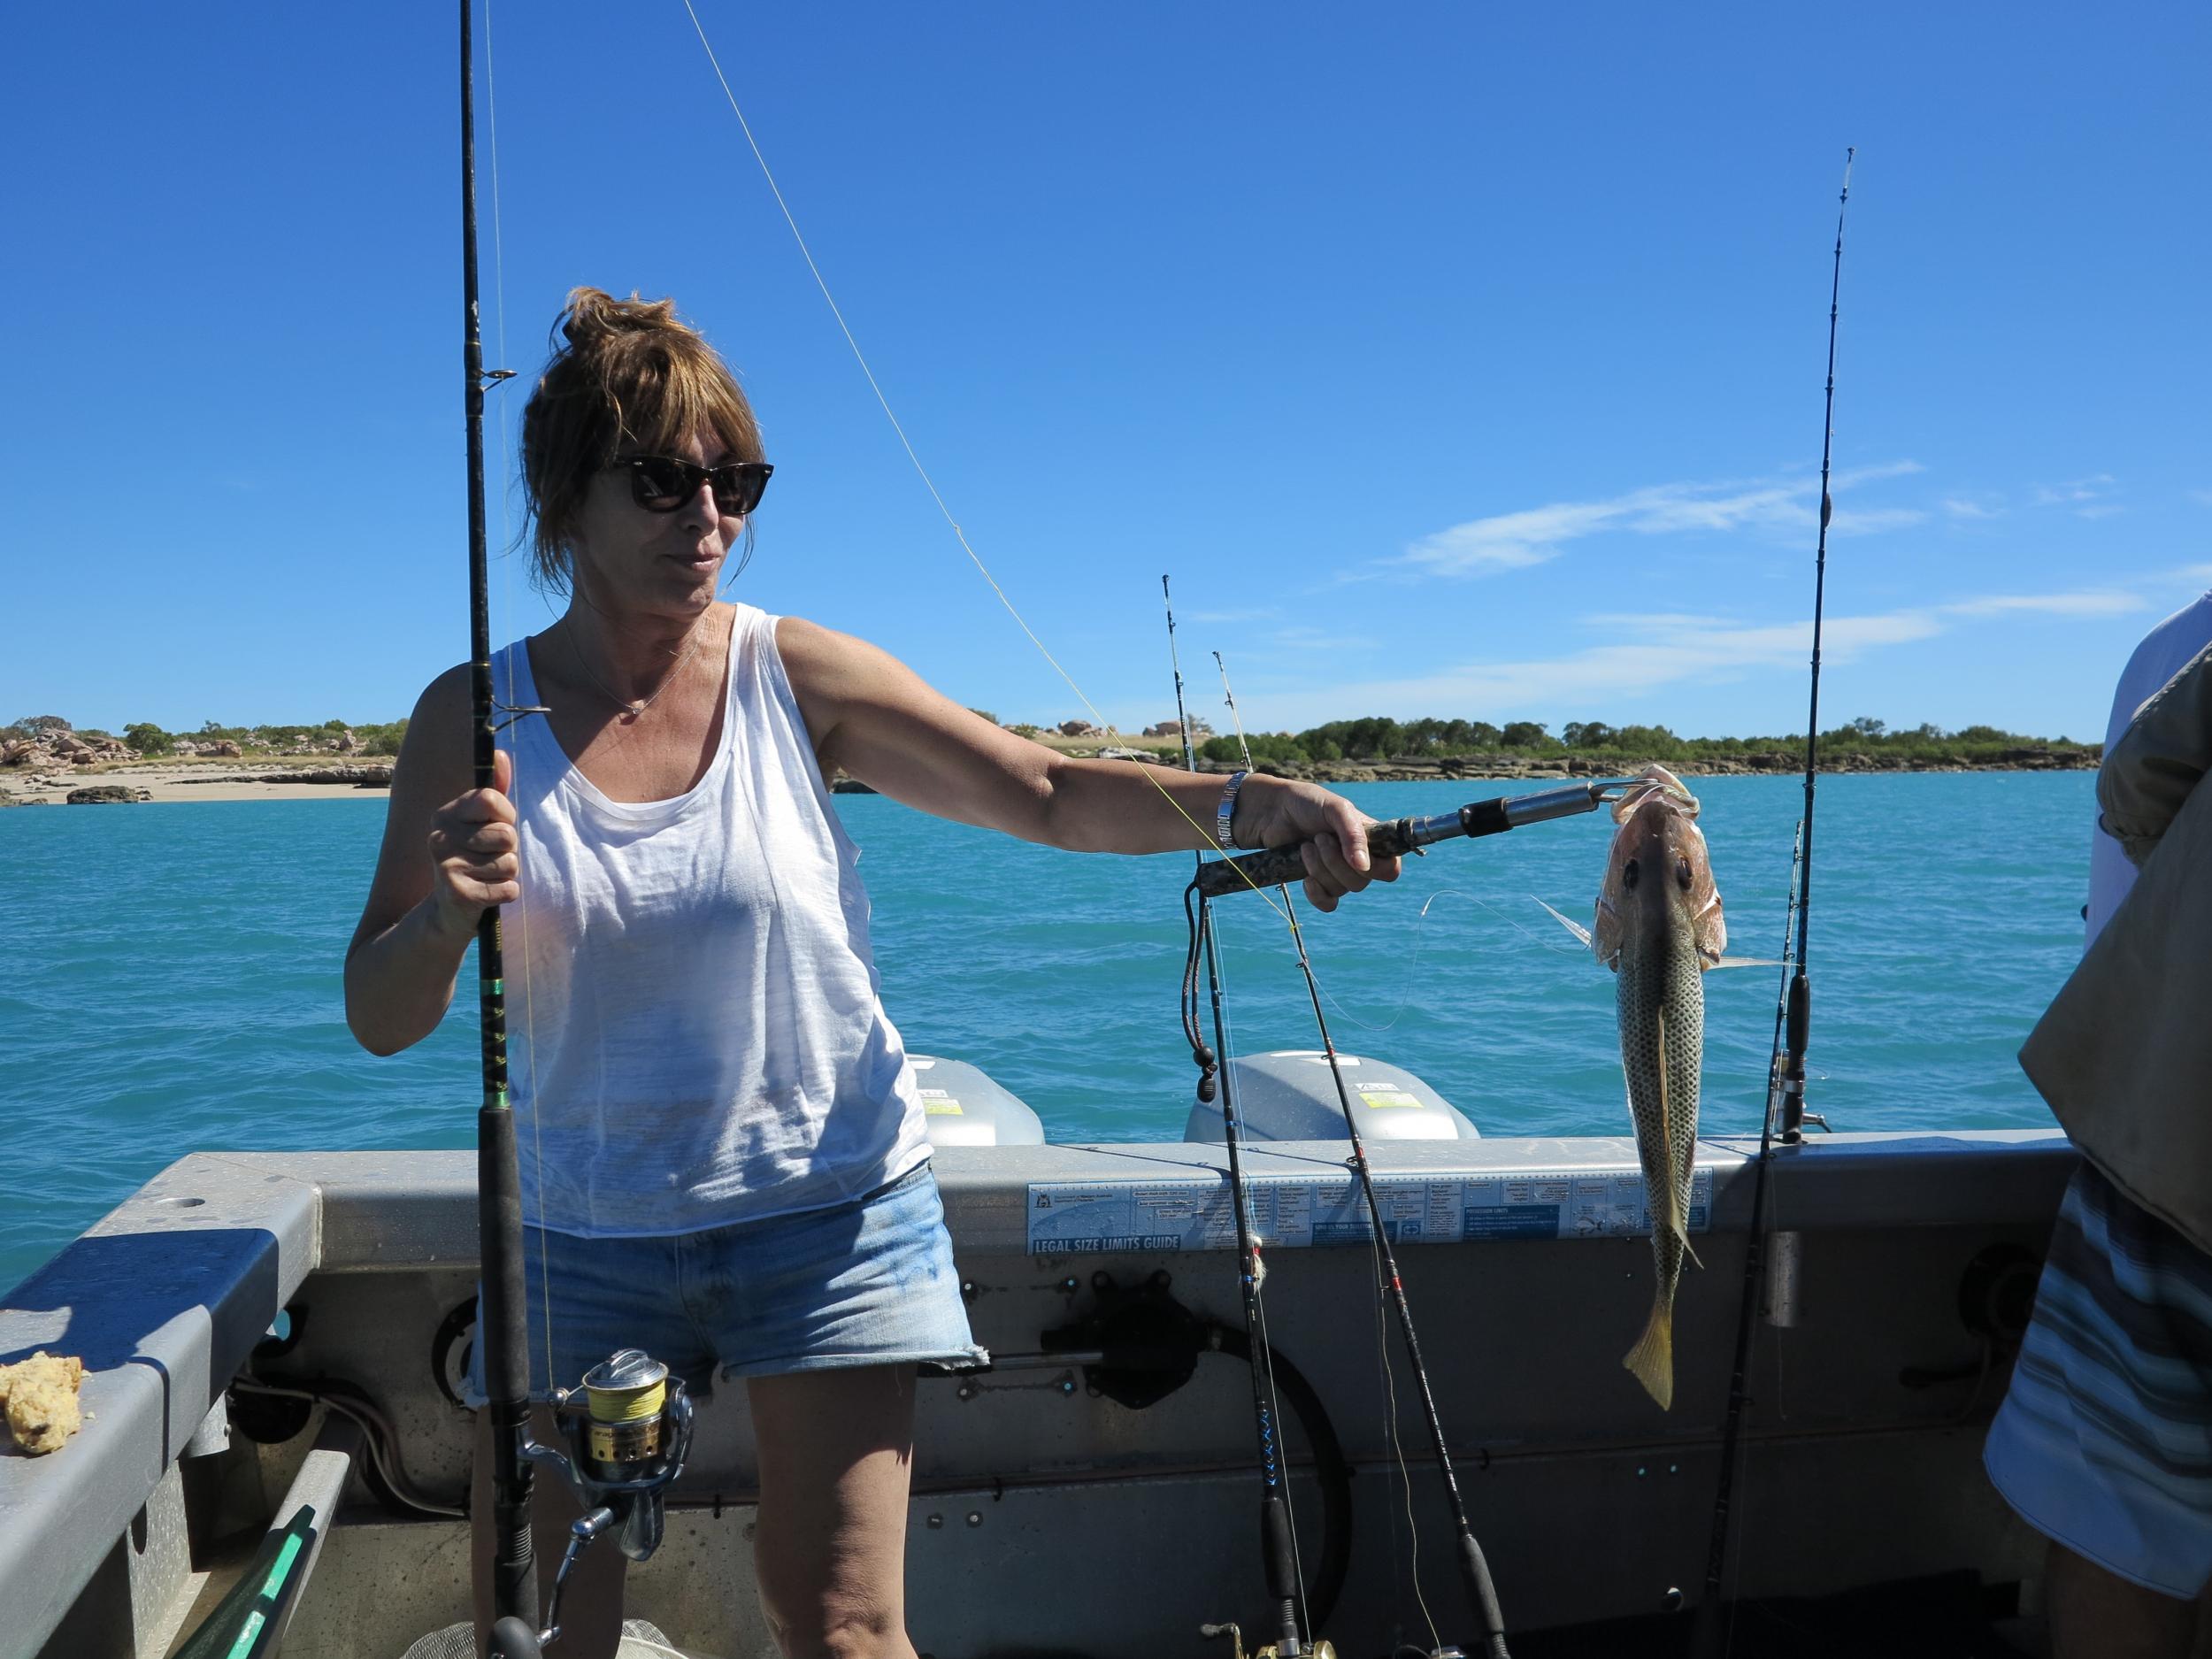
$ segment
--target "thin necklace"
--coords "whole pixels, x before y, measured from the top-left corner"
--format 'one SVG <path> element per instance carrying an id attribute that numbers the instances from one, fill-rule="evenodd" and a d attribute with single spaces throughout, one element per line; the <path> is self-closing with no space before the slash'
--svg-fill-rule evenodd
<path id="1" fill-rule="evenodd" d="M 607 687 L 592 670 L 581 649 L 568 619 L 564 618 L 564 628 L 568 634 L 572 655 L 592 684 L 625 711 L 626 717 L 633 719 L 642 714 L 674 681 L 681 669 L 698 646 L 703 628 L 695 623 L 685 646 L 659 685 L 644 698 L 634 701 L 622 698 Z"/>

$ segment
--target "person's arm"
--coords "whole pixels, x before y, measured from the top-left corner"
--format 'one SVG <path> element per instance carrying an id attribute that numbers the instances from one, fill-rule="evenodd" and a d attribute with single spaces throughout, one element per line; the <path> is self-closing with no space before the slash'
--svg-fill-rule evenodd
<path id="1" fill-rule="evenodd" d="M 2142 864 L 2212 764 L 2212 647 L 2196 656 L 2139 709 L 2122 737 L 2108 749 L 2100 770 L 2097 789 L 2102 825 L 2134 864 Z"/>
<path id="2" fill-rule="evenodd" d="M 465 665 L 444 673 L 426 690 L 413 711 L 395 766 L 384 836 L 364 912 L 347 951 L 344 977 L 347 1020 L 357 1041 L 371 1052 L 387 1056 L 411 1046 L 436 1028 L 451 1000 L 456 977 L 484 908 L 518 899 L 516 814 L 505 794 L 511 766 L 503 750 L 497 757 L 497 790 L 472 788 L 470 670 Z"/>
<path id="3" fill-rule="evenodd" d="M 1067 849 L 1138 854 L 1216 848 L 1216 816 L 1226 780 L 1144 763 L 1073 760 L 1004 731 L 933 690 L 907 666 L 872 645 L 793 617 L 778 625 L 777 644 L 820 760 L 920 810 Z M 1341 894 L 1397 877 L 1399 860 L 1370 861 L 1364 831 L 1367 820 L 1350 803 L 1316 786 L 1254 774 L 1241 785 L 1232 823 L 1238 844 L 1249 848 L 1302 845 L 1307 870 L 1306 892 L 1319 909 L 1333 910 Z"/>

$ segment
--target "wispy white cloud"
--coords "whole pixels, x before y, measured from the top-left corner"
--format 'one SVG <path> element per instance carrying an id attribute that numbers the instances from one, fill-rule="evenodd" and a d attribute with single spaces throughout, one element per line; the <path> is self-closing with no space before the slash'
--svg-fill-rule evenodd
<path id="1" fill-rule="evenodd" d="M 1307 626 L 1293 626 L 1276 630 L 1270 641 L 1276 648 L 1295 650 L 1354 650 L 1371 649 L 1377 642 L 1373 638 Z"/>
<path id="2" fill-rule="evenodd" d="M 2053 486 L 2040 486 L 2033 492 L 2035 503 L 2043 505 L 2062 504 L 2094 500 L 2116 481 L 2112 474 L 2101 473 Z"/>
<path id="3" fill-rule="evenodd" d="M 1219 611 L 1201 611 L 1189 612 L 1178 618 L 1179 623 L 1227 625 L 1279 619 L 1283 613 L 1279 607 Z"/>
<path id="4" fill-rule="evenodd" d="M 1725 617 L 1681 613 L 1632 612 L 1608 612 L 1586 615 L 1578 619 L 1582 626 L 1642 633 L 1726 627 L 1734 625 Z"/>
<path id="5" fill-rule="evenodd" d="M 1559 503 L 1467 521 L 1421 538 L 1399 556 L 1358 574 L 1375 574 L 1388 570 L 1442 576 L 1481 576 L 1550 561 L 1572 541 L 1602 532 L 1665 534 L 1695 532 L 1726 534 L 1746 529 L 1805 529 L 1813 526 L 1818 493 L 1816 479 L 1769 480 L 1686 482 L 1644 488 L 1601 501 Z M 1839 509 L 1831 523 L 1833 534 L 1867 534 L 1920 523 L 1928 516 L 1916 509 L 1889 509 L 1850 514 Z M 1863 483 L 1920 472 L 1920 464 L 1908 460 L 1857 469 L 1832 477 L 1832 495 Z"/>
<path id="6" fill-rule="evenodd" d="M 2191 489 L 2185 493 L 2193 499 L 2202 504 L 2212 505 L 2212 489 Z"/>
<path id="7" fill-rule="evenodd" d="M 1756 670 L 1806 665 L 1812 645 L 1810 619 L 1766 623 L 1700 616 L 1603 613 L 1582 618 L 1589 626 L 1619 629 L 1626 637 L 1551 657 L 1458 664 L 1418 676 L 1329 687 L 1302 686 L 1298 691 L 1269 698 L 1269 720 L 1288 723 L 1340 718 L 1346 708 L 1388 710 L 1403 714 L 1479 710 L 1492 718 L 1652 692 L 1673 684 L 1724 681 Z M 1880 613 L 1826 618 L 1822 641 L 1824 664 L 1841 665 L 1873 653 L 1934 638 L 1957 626 L 2009 616 L 2089 620 L 2142 611 L 2148 602 L 2120 588 L 2038 595 L 1988 595 Z"/>
<path id="8" fill-rule="evenodd" d="M 1839 509 L 1831 515 L 1831 534 L 1839 536 L 1874 534 L 1894 529 L 1909 527 L 1925 522 L 1930 515 L 1924 510 L 1900 508 L 1870 510 L 1857 512 Z"/>
<path id="9" fill-rule="evenodd" d="M 1972 618 L 2023 613 L 2032 613 L 2076 618 L 2098 618 L 2122 615 L 2146 610 L 2148 603 L 2141 595 L 2114 589 L 2103 589 L 2047 595 L 1993 595 L 1948 603 L 1936 608 L 1944 614 Z"/>
<path id="10" fill-rule="evenodd" d="M 2125 511 L 2123 506 L 2110 500 L 2116 480 L 2110 473 L 2100 473 L 2055 485 L 2037 487 L 2031 498 L 2035 505 L 2064 508 L 2085 518 L 2105 518 Z"/>
<path id="11" fill-rule="evenodd" d="M 2004 516 L 2007 510 L 2001 503 L 1958 496 L 1945 498 L 1941 503 L 1942 511 L 1953 519 L 1968 522 L 1984 521 Z"/>

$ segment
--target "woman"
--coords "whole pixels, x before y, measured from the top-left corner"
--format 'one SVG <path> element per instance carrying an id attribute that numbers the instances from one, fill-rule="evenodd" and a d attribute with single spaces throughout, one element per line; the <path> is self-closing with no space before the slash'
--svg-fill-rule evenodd
<path id="1" fill-rule="evenodd" d="M 499 701 L 513 710 L 492 790 L 471 788 L 469 670 L 457 666 L 424 691 L 397 762 L 380 863 L 346 964 L 349 1025 L 373 1053 L 401 1050 L 438 1025 L 482 909 L 504 904 L 527 1249 L 534 1393 L 573 1381 L 616 1347 L 642 1346 L 702 1394 L 717 1380 L 746 1379 L 760 1455 L 756 1574 L 785 1654 L 912 1657 L 903 1630 L 902 1573 L 916 1363 L 975 1356 L 938 1201 L 914 1078 L 878 998 L 864 893 L 823 781 L 837 768 L 919 810 L 1065 849 L 1136 854 L 1191 849 L 1217 826 L 1240 846 L 1302 845 L 1310 900 L 1325 910 L 1397 865 L 1369 860 L 1359 812 L 1316 787 L 1255 776 L 1241 781 L 1057 756 L 956 706 L 880 649 L 810 623 L 716 601 L 718 580 L 769 476 L 753 413 L 722 360 L 672 310 L 581 288 L 570 296 L 558 346 L 524 416 L 523 464 L 539 579 L 571 598 L 558 624 L 498 654 Z M 612 1652 L 619 1617 L 619 1555 L 598 1549 L 599 1585 L 572 1584 L 563 1616 L 570 1653 Z M 542 1480 L 538 1558 L 549 1570 L 562 1552 L 565 1495 Z"/>

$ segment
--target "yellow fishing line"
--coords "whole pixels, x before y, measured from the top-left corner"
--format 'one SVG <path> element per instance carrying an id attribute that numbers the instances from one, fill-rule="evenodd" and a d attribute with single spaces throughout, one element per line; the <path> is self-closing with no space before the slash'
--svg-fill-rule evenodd
<path id="1" fill-rule="evenodd" d="M 1099 726 L 1109 725 L 1103 716 L 1033 630 L 977 553 L 921 460 L 893 409 L 822 273 L 730 85 L 691 0 L 682 0 L 705 54 L 766 183 L 809 270 L 872 391 L 919 478 L 965 554 L 1013 619 Z M 1135 764 L 1197 837 L 1196 851 L 1222 856 L 1211 829 L 1193 817 L 1143 762 Z M 1292 919 L 1260 886 L 1232 862 L 1245 884 L 1287 921 Z"/>

